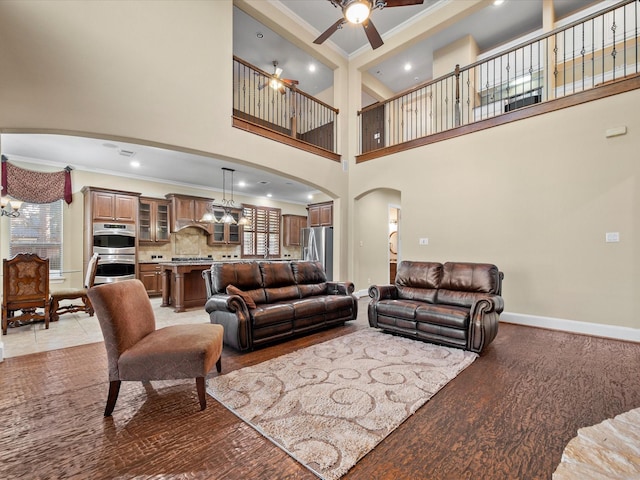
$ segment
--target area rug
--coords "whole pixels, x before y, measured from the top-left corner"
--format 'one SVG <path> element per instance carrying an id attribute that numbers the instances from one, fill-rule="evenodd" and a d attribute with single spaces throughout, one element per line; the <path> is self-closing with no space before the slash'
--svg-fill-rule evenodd
<path id="1" fill-rule="evenodd" d="M 640 479 L 640 407 L 595 425 L 579 429 L 577 436 L 570 441 L 564 451 L 560 463 L 552 476 L 553 480 L 567 480 L 571 479 L 592 480 L 617 479 Z"/>
<path id="2" fill-rule="evenodd" d="M 356 332 L 208 380 L 208 393 L 278 446 L 321 478 L 328 480 L 338 479 L 438 391 L 474 361 L 478 354 L 458 349 L 449 348 L 387 334 L 371 329 Z"/>

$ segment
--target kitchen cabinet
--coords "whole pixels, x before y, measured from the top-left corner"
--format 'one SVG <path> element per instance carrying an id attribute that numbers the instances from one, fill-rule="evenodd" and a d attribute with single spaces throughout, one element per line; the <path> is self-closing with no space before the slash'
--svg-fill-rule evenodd
<path id="1" fill-rule="evenodd" d="M 232 244 L 240 245 L 241 241 L 241 225 L 230 223 L 216 223 L 211 225 L 212 233 L 207 240 L 207 245 Z M 213 213 L 217 220 L 222 219 L 225 213 L 224 208 L 215 208 L 214 206 Z M 241 216 L 242 210 L 240 209 L 230 209 L 229 212 L 232 217 L 238 222 Z"/>
<path id="2" fill-rule="evenodd" d="M 186 227 L 196 227 L 202 229 L 208 234 L 212 234 L 213 230 L 211 223 L 200 222 L 201 217 L 210 209 L 213 199 L 174 194 L 169 194 L 165 197 L 170 201 L 171 209 L 170 218 L 171 216 L 171 232 L 175 232 Z"/>
<path id="3" fill-rule="evenodd" d="M 282 215 L 283 241 L 283 246 L 301 246 L 302 240 L 301 229 L 307 227 L 307 216 L 284 214 L 286 215 Z"/>
<path id="4" fill-rule="evenodd" d="M 205 283 L 202 276 L 202 272 L 207 269 L 211 268 L 211 262 L 172 262 L 160 264 L 162 283 L 162 307 L 173 306 L 176 313 L 183 312 L 187 308 L 204 306 L 207 300 L 207 295 Z"/>
<path id="5" fill-rule="evenodd" d="M 138 231 L 139 243 L 148 245 L 162 243 L 167 243 L 171 240 L 169 234 L 170 204 L 169 200 L 140 197 L 139 201 L 138 224 Z"/>
<path id="6" fill-rule="evenodd" d="M 131 223 L 136 223 L 138 208 L 138 199 L 140 194 L 104 189 L 97 189 L 93 187 L 86 187 L 82 190 L 85 196 L 85 206 L 90 214 L 90 223 L 97 221 Z"/>
<path id="7" fill-rule="evenodd" d="M 313 204 L 309 204 L 307 208 L 309 213 L 308 220 L 308 227 L 329 226 L 333 226 L 333 202 L 322 202 L 324 203 Z"/>
<path id="8" fill-rule="evenodd" d="M 162 294 L 162 271 L 159 264 L 147 263 L 142 263 L 138 265 L 138 278 L 144 285 L 149 296 L 159 295 Z"/>

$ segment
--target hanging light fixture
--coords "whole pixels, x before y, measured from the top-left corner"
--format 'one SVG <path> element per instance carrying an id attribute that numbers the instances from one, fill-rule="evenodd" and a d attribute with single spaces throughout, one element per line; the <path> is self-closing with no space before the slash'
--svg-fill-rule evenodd
<path id="1" fill-rule="evenodd" d="M 224 212 L 222 218 L 217 218 L 214 212 L 216 205 L 212 203 L 210 211 L 207 211 L 199 221 L 207 223 L 219 223 L 245 225 L 250 224 L 249 220 L 240 213 L 239 219 L 236 219 L 231 212 L 232 209 L 242 209 L 235 205 L 233 193 L 234 174 L 235 170 L 227 167 L 222 167 L 223 175 L 223 197 L 221 201 L 221 206 Z M 227 199 L 226 180 L 228 172 L 231 174 L 231 198 Z"/>
<path id="2" fill-rule="evenodd" d="M 344 10 L 344 16 L 350 23 L 355 24 L 360 24 L 367 20 L 370 14 L 371 10 L 371 3 L 366 0 L 353 0 L 345 5 Z"/>
<path id="3" fill-rule="evenodd" d="M 7 216 L 13 218 L 20 216 L 19 210 L 23 202 L 19 200 L 14 199 L 8 196 L 0 197 L 0 206 L 1 212 L 0 216 Z"/>

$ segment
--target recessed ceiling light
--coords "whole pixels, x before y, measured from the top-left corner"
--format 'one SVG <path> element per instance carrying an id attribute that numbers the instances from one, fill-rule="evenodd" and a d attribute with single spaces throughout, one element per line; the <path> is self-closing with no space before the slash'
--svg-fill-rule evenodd
<path id="1" fill-rule="evenodd" d="M 266 195 L 269 199 L 270 197 L 271 199 L 272 195 L 271 193 L 267 193 L 267 195 Z"/>
<path id="2" fill-rule="evenodd" d="M 256 35 L 257 38 L 262 39 L 264 35 L 263 34 L 262 32 L 257 32 Z"/>
<path id="3" fill-rule="evenodd" d="M 140 162 L 136 160 L 134 160 L 130 162 L 130 166 L 136 168 L 140 167 Z"/>
<path id="4" fill-rule="evenodd" d="M 503 4 L 504 2 L 504 0 L 494 0 L 493 5 L 495 6 L 499 6 Z"/>
<path id="5" fill-rule="evenodd" d="M 316 65 L 312 63 L 310 64 L 309 65 L 308 70 L 311 72 L 315 72 L 316 70 Z"/>
<path id="6" fill-rule="evenodd" d="M 246 182 L 244 181 L 239 181 L 238 184 L 239 187 L 244 187 L 246 186 Z"/>
<path id="7" fill-rule="evenodd" d="M 406 71 L 410 71 L 412 69 L 412 65 L 410 63 L 406 63 L 404 66 L 404 70 Z"/>
<path id="8" fill-rule="evenodd" d="M 309 200 L 313 199 L 313 195 L 312 194 L 308 194 L 307 196 L 307 200 L 308 198 Z"/>

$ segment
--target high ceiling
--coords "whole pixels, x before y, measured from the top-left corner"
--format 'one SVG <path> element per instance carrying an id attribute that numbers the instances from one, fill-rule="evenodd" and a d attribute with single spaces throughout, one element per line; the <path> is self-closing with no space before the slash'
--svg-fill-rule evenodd
<path id="1" fill-rule="evenodd" d="M 235 168 L 236 193 L 258 198 L 271 194 L 275 200 L 304 204 L 314 201 L 307 196 L 316 193 L 308 186 L 260 170 L 218 159 L 146 146 L 95 139 L 55 135 L 1 134 L 0 139 L 3 154 L 22 160 L 39 162 L 58 167 L 69 165 L 75 168 L 216 190 L 222 190 L 222 167 Z M 470 33 L 475 39 L 483 52 L 542 27 L 542 0 L 506 0 L 501 6 L 489 6 L 434 36 L 371 68 L 369 72 L 395 93 L 431 79 L 432 52 Z M 302 90 L 313 95 L 328 89 L 333 84 L 333 71 L 239 9 L 234 7 L 233 50 L 235 55 L 268 72 L 272 72 L 274 59 L 283 70 L 282 78 L 298 79 Z M 340 17 L 341 12 L 326 0 L 270 0 L 316 36 L 323 32 Z M 424 5 L 389 8 L 373 11 L 372 20 L 384 40 L 420 16 L 429 14 L 444 3 L 464 0 L 425 0 Z M 324 44 L 348 57 L 371 48 L 361 27 L 348 25 L 333 34 Z M 554 0 L 556 19 L 561 19 L 577 11 L 601 2 L 597 0 Z M 403 67 L 409 61 L 413 66 L 407 73 Z M 140 161 L 140 167 L 131 167 L 131 160 Z M 313 63 L 317 70 L 312 74 L 308 68 Z M 133 158 L 122 154 L 127 151 L 134 152 Z M 237 184 L 241 181 L 246 183 L 242 188 Z"/>

